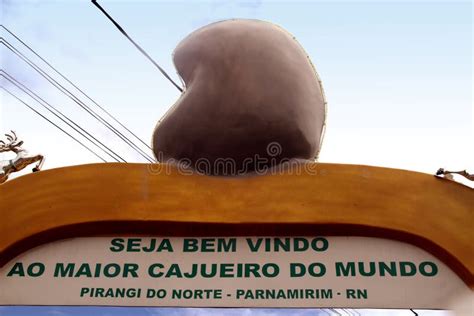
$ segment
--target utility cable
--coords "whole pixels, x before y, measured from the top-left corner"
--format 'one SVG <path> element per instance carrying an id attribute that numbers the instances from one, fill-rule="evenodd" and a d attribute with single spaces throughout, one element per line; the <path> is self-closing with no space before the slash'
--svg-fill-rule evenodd
<path id="1" fill-rule="evenodd" d="M 6 31 L 19 42 L 31 52 L 42 61 L 56 73 L 60 76 L 67 82 L 80 92 L 83 95 L 105 113 L 113 120 L 149 149 L 152 150 L 152 148 L 122 123 L 117 119 L 109 112 L 97 102 L 93 99 L 76 85 L 57 69 L 53 66 L 45 59 L 42 57 L 27 44 L 11 31 L 3 25 L 0 25 L 0 27 Z"/>
<path id="2" fill-rule="evenodd" d="M 183 89 L 171 79 L 171 78 L 149 55 L 130 37 L 120 25 L 116 22 L 96 0 L 91 0 L 92 3 L 107 17 L 124 36 L 143 54 L 148 60 L 152 62 L 167 79 L 182 93 Z"/>
<path id="3" fill-rule="evenodd" d="M 90 142 L 103 151 L 113 159 L 118 162 L 126 162 L 121 156 L 116 153 L 106 145 L 99 141 L 96 137 L 92 135 L 60 111 L 22 84 L 15 79 L 10 75 L 3 70 L 0 69 L 0 76 L 4 78 L 14 85 L 24 93 L 28 95 L 55 116 L 65 123 Z M 97 145 L 100 144 L 101 146 Z"/>
<path id="4" fill-rule="evenodd" d="M 72 139 L 98 158 L 104 162 L 108 162 L 107 161 L 94 151 L 86 145 L 76 138 L 70 134 L 58 125 L 36 110 L 31 106 L 12 93 L 2 86 L 0 86 L 1 90 L 2 89 L 11 96 L 23 104 L 28 108 L 38 115 L 57 128 Z"/>
<path id="5" fill-rule="evenodd" d="M 89 107 L 80 100 L 72 93 L 45 72 L 38 66 L 20 52 L 7 41 L 3 38 L 0 37 L 0 43 L 4 45 L 8 49 L 15 54 L 37 72 L 52 85 L 59 90 L 92 116 L 115 134 L 128 145 L 132 147 L 136 151 L 143 157 L 150 162 L 154 162 L 154 160 L 124 135 Z"/>

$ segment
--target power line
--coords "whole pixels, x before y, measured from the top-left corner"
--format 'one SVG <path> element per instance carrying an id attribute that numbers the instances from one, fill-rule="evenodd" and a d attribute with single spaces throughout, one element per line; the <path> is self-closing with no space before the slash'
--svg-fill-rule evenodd
<path id="1" fill-rule="evenodd" d="M 126 162 L 123 158 L 88 132 L 83 128 L 64 114 L 59 110 L 33 92 L 10 75 L 4 71 L 5 70 L 0 69 L 0 76 L 4 78 L 27 95 L 38 103 L 49 112 L 66 124 L 75 131 L 105 153 L 110 157 L 118 162 Z"/>
<path id="2" fill-rule="evenodd" d="M 50 123 L 79 144 L 98 158 L 104 162 L 108 162 L 86 145 L 84 144 L 79 140 L 70 134 L 58 125 L 53 122 L 32 107 L 28 104 L 2 86 L 0 86 L 0 88 L 23 104 L 35 113 L 40 116 L 48 122 Z"/>
<path id="3" fill-rule="evenodd" d="M 333 308 L 329 308 L 329 310 L 333 312 L 339 316 L 342 316 L 342 314 L 340 314 L 337 310 Z"/>
<path id="4" fill-rule="evenodd" d="M 113 159 L 118 162 L 126 162 L 123 158 L 88 132 L 56 108 L 29 89 L 3 70 L 0 69 L 0 76 L 4 78 L 14 85 L 24 93 L 28 95 L 55 116 L 65 123 L 74 130 L 108 155 Z M 100 144 L 101 146 L 97 145 Z"/>
<path id="5" fill-rule="evenodd" d="M 8 49 L 15 54 L 26 63 L 41 75 L 45 79 L 54 86 L 67 96 L 82 108 L 92 116 L 108 128 L 113 132 L 126 143 L 130 146 L 141 155 L 150 162 L 154 160 L 150 157 L 132 142 L 125 136 L 117 130 L 98 114 L 92 110 L 63 86 L 46 73 L 38 66 L 20 52 L 13 47 L 9 42 L 4 39 L 0 37 L 0 43 L 4 45 Z"/>
<path id="6" fill-rule="evenodd" d="M 53 66 L 45 59 L 42 57 L 27 44 L 11 31 L 3 25 L 0 26 L 31 52 L 42 61 L 49 67 L 57 74 L 77 90 L 100 109 L 109 116 L 109 117 L 123 128 L 141 143 L 147 147 L 148 149 L 152 150 L 152 148 L 122 123 L 117 119 L 109 112 L 97 102 L 76 85 L 57 69 Z M 116 128 L 112 126 L 112 128 Z"/>
<path id="7" fill-rule="evenodd" d="M 16 35 L 11 31 L 3 25 L 0 26 L 4 29 L 12 36 L 30 51 L 47 65 L 55 72 L 85 96 L 87 98 L 103 111 L 118 124 L 125 129 L 138 140 L 147 147 L 151 150 L 151 147 L 130 130 L 123 124 L 119 121 L 110 113 L 106 109 L 101 106 L 94 100 L 77 86 L 72 82 L 64 75 L 36 52 Z"/>
<path id="8" fill-rule="evenodd" d="M 167 79 L 181 92 L 183 92 L 183 89 L 173 81 L 167 73 L 138 45 L 125 31 L 100 5 L 96 0 L 91 0 L 92 3 L 108 18 L 125 37 L 144 55 L 148 60 L 152 62 Z"/>
<path id="9" fill-rule="evenodd" d="M 38 66 L 24 55 L 20 52 L 7 41 L 3 38 L 0 37 L 0 43 L 4 45 L 8 49 L 15 54 L 37 72 L 52 85 L 59 90 L 73 101 L 92 116 L 115 134 L 128 145 L 132 147 L 136 151 L 143 157 L 150 162 L 154 162 L 154 160 L 124 135 L 114 127 L 98 114 L 85 104 L 72 93 L 45 72 Z"/>

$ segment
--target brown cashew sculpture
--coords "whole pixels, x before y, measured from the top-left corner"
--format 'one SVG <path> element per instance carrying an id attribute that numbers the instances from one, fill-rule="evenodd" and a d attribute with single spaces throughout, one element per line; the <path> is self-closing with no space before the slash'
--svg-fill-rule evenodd
<path id="1" fill-rule="evenodd" d="M 183 161 L 200 172 L 216 175 L 232 175 L 262 170 L 292 159 L 314 160 L 319 154 L 326 116 L 326 103 L 320 79 L 306 53 L 290 33 L 271 23 L 255 20 L 228 20 L 206 26 L 192 33 L 177 46 L 174 53 L 174 62 L 178 72 L 185 84 L 185 90 L 179 99 L 156 126 L 153 136 L 153 151 L 159 162 L 172 162 Z"/>

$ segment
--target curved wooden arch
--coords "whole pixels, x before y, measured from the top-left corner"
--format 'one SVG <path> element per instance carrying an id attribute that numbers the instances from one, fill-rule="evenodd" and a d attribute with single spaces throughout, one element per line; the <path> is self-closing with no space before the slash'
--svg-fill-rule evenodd
<path id="1" fill-rule="evenodd" d="M 48 170 L 15 179 L 0 186 L 0 267 L 20 253 L 35 246 L 63 238 L 117 234 L 147 234 L 175 236 L 246 235 L 346 235 L 373 236 L 401 240 L 423 248 L 448 264 L 470 287 L 474 289 L 474 235 L 472 231 L 474 190 L 454 182 L 415 172 L 366 166 L 333 164 L 311 164 L 303 168 L 290 169 L 282 174 L 229 178 L 182 174 L 175 167 L 160 165 L 110 163 L 85 165 Z"/>

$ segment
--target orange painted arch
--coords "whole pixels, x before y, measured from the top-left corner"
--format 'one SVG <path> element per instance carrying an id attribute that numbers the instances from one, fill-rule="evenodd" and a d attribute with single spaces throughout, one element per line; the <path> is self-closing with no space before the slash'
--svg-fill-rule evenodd
<path id="1" fill-rule="evenodd" d="M 175 167 L 164 165 L 106 163 L 75 166 L 43 171 L 14 179 L 0 186 L 0 267 L 19 254 L 35 246 L 60 239 L 83 236 L 127 235 L 180 236 L 253 236 L 258 235 L 277 236 L 344 235 L 369 236 L 401 240 L 427 250 L 449 266 L 474 290 L 474 190 L 455 182 L 420 173 L 402 170 L 356 165 L 332 164 L 311 164 L 272 174 L 231 178 L 184 174 Z"/>

